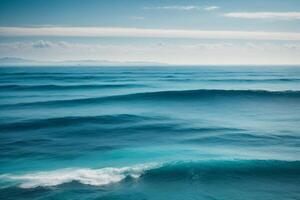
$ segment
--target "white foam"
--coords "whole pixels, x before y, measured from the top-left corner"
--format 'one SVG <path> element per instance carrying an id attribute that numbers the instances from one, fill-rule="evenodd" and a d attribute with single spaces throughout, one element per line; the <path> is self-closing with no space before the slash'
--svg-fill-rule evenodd
<path id="1" fill-rule="evenodd" d="M 114 168 L 110 168 L 92 169 L 88 168 L 72 169 L 64 169 L 45 172 L 40 172 L 28 174 L 20 175 L 12 175 L 10 174 L 2 175 L 1 178 L 5 178 L 9 180 L 20 182 L 20 188 L 33 188 L 41 186 L 41 187 L 54 186 L 74 181 L 77 181 L 81 183 L 96 186 L 101 186 L 115 183 L 119 182 L 123 180 L 127 177 L 138 178 L 147 170 L 152 169 L 158 167 L 157 163 L 156 164 L 138 165 L 130 167 Z"/>

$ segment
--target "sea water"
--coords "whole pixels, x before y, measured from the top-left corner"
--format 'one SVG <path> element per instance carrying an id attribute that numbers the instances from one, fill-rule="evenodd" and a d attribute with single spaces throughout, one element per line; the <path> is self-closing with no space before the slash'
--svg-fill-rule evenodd
<path id="1" fill-rule="evenodd" d="M 285 66 L 185 67 L 167 67 L 0 67 L 0 199 L 26 199 L 30 200 L 39 199 L 121 199 L 132 200 L 149 199 L 188 200 L 192 199 L 265 200 L 300 199 L 300 68 Z"/>

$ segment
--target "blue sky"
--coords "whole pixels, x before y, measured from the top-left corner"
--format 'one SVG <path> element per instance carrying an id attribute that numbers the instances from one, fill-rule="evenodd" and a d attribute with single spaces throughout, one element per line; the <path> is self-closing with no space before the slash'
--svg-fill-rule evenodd
<path id="1" fill-rule="evenodd" d="M 167 0 L 163 1 L 125 0 L 53 0 L 49 1 L 39 0 L 0 0 L 0 57 L 19 57 L 46 61 L 94 59 L 101 60 L 124 61 L 141 61 L 160 62 L 176 64 L 300 64 L 300 0 L 270 0 L 266 1 L 256 0 L 209 0 L 173 1 Z"/>

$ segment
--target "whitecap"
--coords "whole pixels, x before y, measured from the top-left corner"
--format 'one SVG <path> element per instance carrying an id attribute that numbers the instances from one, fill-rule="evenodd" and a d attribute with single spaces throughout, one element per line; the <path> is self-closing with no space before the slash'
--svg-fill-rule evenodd
<path id="1" fill-rule="evenodd" d="M 137 179 L 147 170 L 159 167 L 158 164 L 145 164 L 129 167 L 114 168 L 110 167 L 98 169 L 84 168 L 75 169 L 73 168 L 62 169 L 51 171 L 39 172 L 21 175 L 5 174 L 0 177 L 11 181 L 15 181 L 20 183 L 18 187 L 25 188 L 46 187 L 55 186 L 65 183 L 76 181 L 82 184 L 97 186 L 102 186 L 110 184 L 117 183 L 123 180 L 127 177 L 129 177 Z"/>

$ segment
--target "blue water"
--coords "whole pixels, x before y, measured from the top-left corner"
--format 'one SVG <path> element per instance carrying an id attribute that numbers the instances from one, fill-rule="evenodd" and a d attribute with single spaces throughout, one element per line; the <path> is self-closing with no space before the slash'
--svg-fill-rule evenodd
<path id="1" fill-rule="evenodd" d="M 25 199 L 32 200 L 73 199 L 88 200 L 92 199 L 157 200 L 192 200 L 196 199 L 219 200 L 265 200 L 300 199 L 300 67 L 252 67 L 97 67 L 0 67 L 0 199 Z"/>

